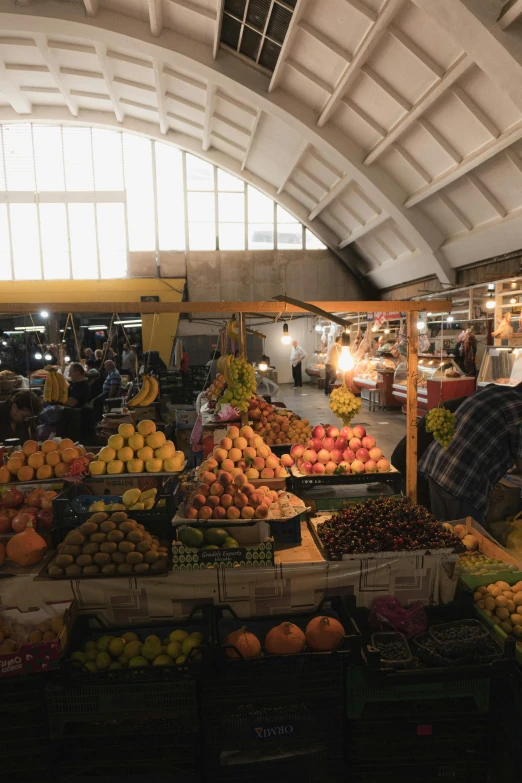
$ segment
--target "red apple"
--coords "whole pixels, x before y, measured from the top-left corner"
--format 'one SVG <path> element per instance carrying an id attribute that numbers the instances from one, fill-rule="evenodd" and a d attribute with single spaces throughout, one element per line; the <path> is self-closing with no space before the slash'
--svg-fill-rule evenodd
<path id="1" fill-rule="evenodd" d="M 305 462 L 309 462 L 314 463 L 317 461 L 317 455 L 316 451 L 311 449 L 308 449 L 304 451 L 303 455 L 303 459 Z"/>
<path id="2" fill-rule="evenodd" d="M 305 475 L 309 475 L 312 474 L 313 470 L 313 464 L 309 461 L 307 461 L 302 463 L 300 467 L 301 473 Z"/>
<path id="3" fill-rule="evenodd" d="M 365 464 L 365 469 L 366 473 L 376 473 L 377 471 L 377 465 L 375 461 L 371 459 L 369 459 Z"/>
<path id="4" fill-rule="evenodd" d="M 338 437 L 340 433 L 337 427 L 333 426 L 328 427 L 328 428 L 326 432 L 327 436 L 334 439 Z"/>
<path id="5" fill-rule="evenodd" d="M 389 472 L 390 470 L 391 465 L 390 465 L 389 461 L 383 458 L 384 459 L 380 459 L 377 463 L 377 469 L 379 473 Z"/>
<path id="6" fill-rule="evenodd" d="M 325 466 L 325 470 L 326 474 L 330 474 L 330 475 L 334 474 L 335 471 L 337 467 L 336 463 L 332 461 L 328 461 Z"/>
<path id="7" fill-rule="evenodd" d="M 303 454 L 305 449 L 303 445 L 301 444 L 295 444 L 291 447 L 290 451 L 290 455 L 295 459 L 302 457 Z"/>
<path id="8" fill-rule="evenodd" d="M 318 452 L 317 457 L 317 459 L 320 463 L 325 464 L 330 461 L 330 452 L 326 449 L 322 449 Z"/>
<path id="9" fill-rule="evenodd" d="M 313 450 L 317 452 L 323 447 L 323 443 L 321 439 L 317 438 L 314 438 L 310 439 L 308 444 L 308 448 Z"/>
<path id="10" fill-rule="evenodd" d="M 348 441 L 344 437 L 340 436 L 335 441 L 334 445 L 335 449 L 339 449 L 341 452 L 345 450 L 346 449 L 348 445 Z"/>
<path id="11" fill-rule="evenodd" d="M 345 461 L 344 461 L 340 463 L 338 467 L 343 469 L 344 473 L 349 473 L 351 472 L 351 468 L 349 463 Z"/>
<path id="12" fill-rule="evenodd" d="M 353 429 L 353 433 L 354 437 L 361 439 L 366 435 L 366 431 L 364 427 L 360 425 L 356 425 Z"/>
<path id="13" fill-rule="evenodd" d="M 322 428 L 322 425 L 317 425 L 313 428 L 312 433 L 313 438 L 318 438 L 322 440 L 323 439 L 325 435 L 325 431 L 323 426 Z"/>
<path id="14" fill-rule="evenodd" d="M 378 462 L 383 456 L 381 449 L 374 447 L 369 450 L 369 455 L 371 460 Z"/>
<path id="15" fill-rule="evenodd" d="M 322 448 L 327 450 L 329 452 L 333 450 L 335 442 L 333 438 L 331 437 L 324 437 L 322 441 Z"/>
<path id="16" fill-rule="evenodd" d="M 375 446 L 376 444 L 375 438 L 367 435 L 362 438 L 362 446 L 367 449 L 369 450 Z"/>
<path id="17" fill-rule="evenodd" d="M 365 467 L 364 463 L 359 460 L 355 460 L 355 461 L 351 463 L 351 469 L 352 473 L 356 474 L 360 474 L 365 472 Z"/>
<path id="18" fill-rule="evenodd" d="M 352 437 L 354 437 L 352 428 L 348 426 L 344 426 L 340 431 L 340 436 L 344 437 L 348 442 Z"/>
<path id="19" fill-rule="evenodd" d="M 315 474 L 324 474 L 325 472 L 325 466 L 321 462 L 317 462 L 313 465 L 312 472 Z"/>
<path id="20" fill-rule="evenodd" d="M 361 449 L 361 440 L 355 437 L 349 440 L 349 448 L 353 450 L 355 453 L 360 447 Z"/>
<path id="21" fill-rule="evenodd" d="M 353 450 L 348 448 L 343 453 L 343 460 L 348 463 L 351 464 L 355 459 L 355 454 Z"/>
<path id="22" fill-rule="evenodd" d="M 333 449 L 330 453 L 331 460 L 337 464 L 341 462 L 343 458 L 343 453 L 342 451 L 337 449 Z"/>
<path id="23" fill-rule="evenodd" d="M 357 450 L 356 455 L 357 460 L 359 460 L 364 463 L 366 463 L 369 459 L 369 454 L 368 450 L 364 448 L 361 448 Z"/>

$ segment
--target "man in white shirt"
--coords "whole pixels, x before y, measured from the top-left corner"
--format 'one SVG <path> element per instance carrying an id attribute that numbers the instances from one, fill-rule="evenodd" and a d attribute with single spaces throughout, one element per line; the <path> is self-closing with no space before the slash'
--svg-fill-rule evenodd
<path id="1" fill-rule="evenodd" d="M 335 341 L 329 350 L 325 366 L 325 380 L 324 389 L 325 395 L 330 395 L 330 387 L 336 382 L 337 376 L 337 369 L 340 355 L 342 348 L 342 336 L 340 335 L 335 338 Z"/>
<path id="2" fill-rule="evenodd" d="M 294 383 L 294 388 L 302 388 L 302 370 L 301 363 L 306 358 L 306 354 L 302 347 L 298 345 L 297 340 L 292 340 L 292 348 L 290 358 Z"/>

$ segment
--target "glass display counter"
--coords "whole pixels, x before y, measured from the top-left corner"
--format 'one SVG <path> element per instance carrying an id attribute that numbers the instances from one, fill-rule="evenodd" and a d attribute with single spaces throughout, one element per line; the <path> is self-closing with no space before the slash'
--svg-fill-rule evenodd
<path id="1" fill-rule="evenodd" d="M 442 401 L 467 396 L 475 391 L 476 383 L 474 377 L 465 376 L 452 357 L 444 358 L 424 358 L 420 357 L 418 363 L 417 405 L 418 409 L 418 416 L 422 417 L 426 412 L 437 405 Z M 407 362 L 403 361 L 396 369 L 393 384 L 393 396 L 402 406 L 405 412 L 407 393 Z"/>
<path id="2" fill-rule="evenodd" d="M 484 387 L 492 383 L 504 385 L 516 385 L 522 381 L 522 349 L 507 347 L 488 347 L 484 353 L 477 381 L 478 387 Z"/>
<path id="3" fill-rule="evenodd" d="M 399 359 L 395 359 L 390 353 L 385 355 L 381 353 L 378 357 L 366 357 L 357 364 L 354 370 L 353 377 L 353 383 L 356 388 L 360 390 L 362 399 L 369 399 L 369 390 L 376 389 L 381 390 L 381 404 L 385 407 L 398 407 L 402 404 L 393 396 L 393 388 L 394 376 Z"/>
<path id="4" fill-rule="evenodd" d="M 315 351 L 309 358 L 305 370 L 309 377 L 325 379 L 325 369 L 326 353 Z"/>

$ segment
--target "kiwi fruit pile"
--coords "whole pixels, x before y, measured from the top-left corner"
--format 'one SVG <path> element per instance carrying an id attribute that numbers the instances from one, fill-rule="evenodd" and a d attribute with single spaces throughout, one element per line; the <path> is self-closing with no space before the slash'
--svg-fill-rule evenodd
<path id="1" fill-rule="evenodd" d="M 151 535 L 143 525 L 128 517 L 127 512 L 117 511 L 110 515 L 103 512 L 97 512 L 77 528 L 69 532 L 63 542 L 58 545 L 56 555 L 47 568 L 48 576 L 52 578 L 96 576 L 159 574 L 168 571 L 168 559 L 167 548 L 160 545 L 159 540 Z"/>

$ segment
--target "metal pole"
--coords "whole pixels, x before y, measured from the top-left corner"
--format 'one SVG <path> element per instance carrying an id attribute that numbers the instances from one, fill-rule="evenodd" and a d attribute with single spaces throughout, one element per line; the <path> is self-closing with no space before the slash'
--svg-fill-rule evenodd
<path id="1" fill-rule="evenodd" d="M 412 503 L 417 503 L 417 461 L 418 441 L 417 418 L 417 394 L 418 372 L 418 331 L 417 327 L 418 315 L 417 310 L 407 313 L 407 389 L 406 412 L 406 492 Z"/>

